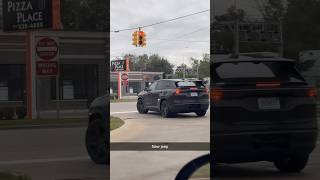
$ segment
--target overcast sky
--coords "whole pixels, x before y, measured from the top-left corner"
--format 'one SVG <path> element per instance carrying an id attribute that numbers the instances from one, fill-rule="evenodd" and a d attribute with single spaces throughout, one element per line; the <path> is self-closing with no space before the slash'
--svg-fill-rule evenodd
<path id="1" fill-rule="evenodd" d="M 204 53 L 210 53 L 210 12 L 206 12 L 201 14 L 154 26 L 143 29 L 147 35 L 147 46 L 143 48 L 132 46 L 132 36 L 133 30 L 116 33 L 111 32 L 110 37 L 111 60 L 129 53 L 137 55 L 145 54 L 157 54 L 168 59 L 172 63 L 176 65 L 183 63 L 190 64 L 189 57 L 201 58 Z M 111 30 L 115 30 L 142 26 L 177 17 L 205 10 L 210 8 L 210 0 L 111 0 L 110 5 L 110 26 Z M 169 39 L 174 40 L 183 35 L 186 35 L 177 39 L 184 41 L 166 41 L 162 39 Z M 189 42 L 191 41 L 202 41 L 200 42 Z"/>

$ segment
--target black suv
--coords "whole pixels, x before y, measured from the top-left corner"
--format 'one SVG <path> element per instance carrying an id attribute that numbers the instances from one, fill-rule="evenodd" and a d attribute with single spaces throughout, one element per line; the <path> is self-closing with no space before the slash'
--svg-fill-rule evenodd
<path id="1" fill-rule="evenodd" d="M 109 116 L 107 112 L 108 112 L 109 108 L 109 104 L 107 96 L 101 96 L 103 97 L 96 98 L 91 104 L 89 110 L 89 124 L 87 130 L 85 139 L 87 151 L 90 157 L 95 163 L 100 164 L 109 164 L 109 120 Z"/>
<path id="2" fill-rule="evenodd" d="M 230 59 L 215 59 L 212 65 L 211 72 L 212 83 L 211 88 L 212 128 L 211 130 L 213 146 L 213 162 L 220 163 L 233 163 L 263 161 L 271 161 L 280 171 L 287 172 L 299 172 L 306 166 L 309 155 L 316 146 L 317 132 L 316 103 L 317 92 L 315 88 L 308 85 L 304 79 L 295 68 L 295 61 L 288 59 L 267 58 L 265 59 L 251 58 Z"/>
<path id="3" fill-rule="evenodd" d="M 149 88 L 147 88 L 138 94 L 137 108 L 140 113 L 146 113 L 150 110 L 151 111 L 156 111 L 161 112 L 162 117 L 167 117 L 175 113 L 184 113 L 195 112 L 199 116 L 203 116 L 205 115 L 209 105 L 209 100 L 208 91 L 201 80 L 175 79 L 163 79 L 154 82 Z"/>

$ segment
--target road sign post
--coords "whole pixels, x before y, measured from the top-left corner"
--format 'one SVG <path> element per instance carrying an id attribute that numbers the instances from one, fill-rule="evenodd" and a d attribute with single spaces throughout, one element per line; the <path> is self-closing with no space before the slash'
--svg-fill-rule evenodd
<path id="1" fill-rule="evenodd" d="M 60 90 L 59 85 L 60 87 L 59 78 L 59 39 L 56 37 L 40 36 L 35 38 L 35 43 L 36 65 L 36 71 L 37 79 L 40 77 L 52 77 L 56 78 L 56 101 L 57 119 L 60 119 Z M 40 109 L 38 107 L 37 112 L 39 113 Z M 38 88 L 37 86 L 37 90 L 38 92 Z"/>
<path id="2" fill-rule="evenodd" d="M 129 65 L 129 59 L 127 58 L 124 60 L 117 60 L 111 61 L 111 71 L 114 72 L 118 72 L 118 99 L 121 99 L 122 95 L 122 86 L 124 85 L 128 86 L 128 74 L 124 72 L 128 72 L 130 70 Z M 123 83 L 126 82 L 125 84 Z"/>

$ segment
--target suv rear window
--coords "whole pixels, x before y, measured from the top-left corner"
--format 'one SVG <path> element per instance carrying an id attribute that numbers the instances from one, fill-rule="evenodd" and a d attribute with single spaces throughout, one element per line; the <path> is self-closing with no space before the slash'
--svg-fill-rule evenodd
<path id="1" fill-rule="evenodd" d="M 294 67 L 293 63 L 283 62 L 241 62 L 237 63 L 225 63 L 221 64 L 215 68 L 213 76 L 213 82 L 253 82 L 267 80 L 285 82 L 304 82 L 304 80 Z"/>
<path id="2" fill-rule="evenodd" d="M 176 83 L 177 87 L 193 87 L 204 88 L 204 86 L 202 82 L 200 81 L 181 81 Z"/>

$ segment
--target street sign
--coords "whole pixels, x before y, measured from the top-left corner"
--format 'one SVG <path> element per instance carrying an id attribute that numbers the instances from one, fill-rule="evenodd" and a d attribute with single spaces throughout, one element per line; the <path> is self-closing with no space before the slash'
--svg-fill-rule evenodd
<path id="1" fill-rule="evenodd" d="M 57 76 L 58 74 L 58 72 L 59 66 L 57 61 L 49 62 L 43 61 L 39 61 L 37 62 L 36 63 L 36 72 L 38 76 Z"/>
<path id="2" fill-rule="evenodd" d="M 58 45 L 56 41 L 56 40 L 53 39 L 48 37 L 43 37 L 38 40 L 36 46 L 36 53 L 39 60 L 46 60 L 51 61 L 56 60 L 58 53 Z"/>
<path id="3" fill-rule="evenodd" d="M 3 0 L 3 31 L 17 31 L 22 30 L 37 29 L 52 28 L 52 0 Z"/>
<path id="4" fill-rule="evenodd" d="M 126 71 L 127 69 L 127 65 L 126 60 L 113 60 L 115 61 L 111 61 L 111 71 L 115 72 L 116 71 Z"/>
<path id="5" fill-rule="evenodd" d="M 59 62 L 58 64 L 59 58 L 59 45 L 58 38 L 54 37 L 36 37 L 35 49 L 36 59 L 36 72 L 38 76 L 57 76 L 59 72 Z"/>
<path id="6" fill-rule="evenodd" d="M 124 73 L 121 75 L 121 79 L 124 81 L 127 81 L 128 79 L 128 74 Z"/>
<path id="7" fill-rule="evenodd" d="M 125 80 L 126 81 L 122 81 L 122 85 L 124 86 L 128 86 L 129 85 L 129 81 Z"/>

